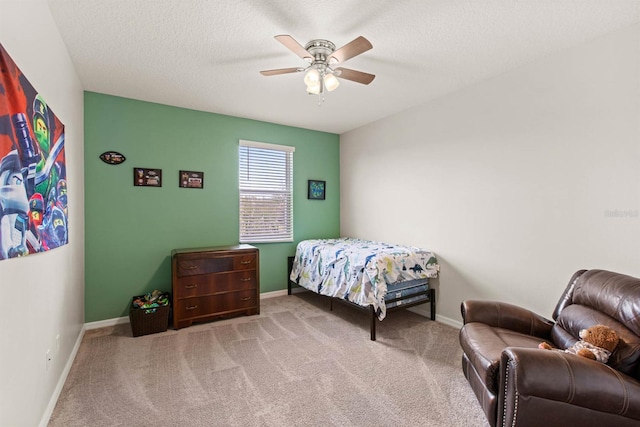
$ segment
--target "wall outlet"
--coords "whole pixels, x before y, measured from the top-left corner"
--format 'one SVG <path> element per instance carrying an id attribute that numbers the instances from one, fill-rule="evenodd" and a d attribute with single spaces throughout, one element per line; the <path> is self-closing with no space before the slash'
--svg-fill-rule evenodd
<path id="1" fill-rule="evenodd" d="M 46 352 L 46 368 L 47 372 L 53 359 L 52 354 L 51 356 L 51 351 L 49 348 Z"/>

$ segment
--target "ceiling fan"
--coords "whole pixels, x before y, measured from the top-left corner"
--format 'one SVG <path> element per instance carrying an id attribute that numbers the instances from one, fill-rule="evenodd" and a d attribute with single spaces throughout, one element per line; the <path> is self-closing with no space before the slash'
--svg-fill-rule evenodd
<path id="1" fill-rule="evenodd" d="M 310 64 L 306 67 L 298 67 L 277 69 L 261 71 L 262 75 L 269 76 L 307 71 L 304 80 L 309 94 L 323 94 L 325 90 L 331 92 L 339 86 L 338 78 L 348 80 L 367 85 L 374 81 L 375 75 L 342 67 L 332 68 L 337 64 L 344 62 L 371 49 L 373 45 L 363 36 L 358 37 L 342 47 L 336 50 L 334 43 L 323 39 L 312 40 L 303 47 L 291 35 L 278 35 L 274 38 L 301 58 Z"/>

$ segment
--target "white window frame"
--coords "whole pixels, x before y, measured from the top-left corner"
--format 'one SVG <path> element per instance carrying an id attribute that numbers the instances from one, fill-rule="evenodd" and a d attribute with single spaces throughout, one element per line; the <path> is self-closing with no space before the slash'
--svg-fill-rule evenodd
<path id="1" fill-rule="evenodd" d="M 239 243 L 293 242 L 293 155 L 295 147 L 253 141 L 239 140 Z M 270 154 L 279 157 L 278 161 L 269 158 Z M 251 203 L 255 206 L 250 210 Z"/>

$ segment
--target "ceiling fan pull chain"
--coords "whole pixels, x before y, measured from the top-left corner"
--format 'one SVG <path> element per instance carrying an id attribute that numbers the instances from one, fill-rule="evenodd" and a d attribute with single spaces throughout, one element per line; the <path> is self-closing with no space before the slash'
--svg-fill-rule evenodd
<path id="1" fill-rule="evenodd" d="M 325 99 L 325 87 L 324 82 L 325 70 L 323 69 L 321 73 L 320 84 L 320 92 L 318 95 L 319 97 L 318 106 L 321 106 Z"/>

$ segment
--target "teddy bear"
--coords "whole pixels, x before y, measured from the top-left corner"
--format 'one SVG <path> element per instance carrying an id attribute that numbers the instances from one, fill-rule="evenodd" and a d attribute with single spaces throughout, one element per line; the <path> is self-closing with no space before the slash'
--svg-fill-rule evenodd
<path id="1" fill-rule="evenodd" d="M 586 329 L 582 329 L 579 333 L 580 340 L 576 341 L 572 346 L 563 351 L 574 354 L 604 363 L 606 363 L 618 344 L 619 340 L 617 333 L 612 329 L 604 325 L 595 325 Z M 554 349 L 551 345 L 546 342 L 542 342 L 537 346 L 542 349 Z"/>

